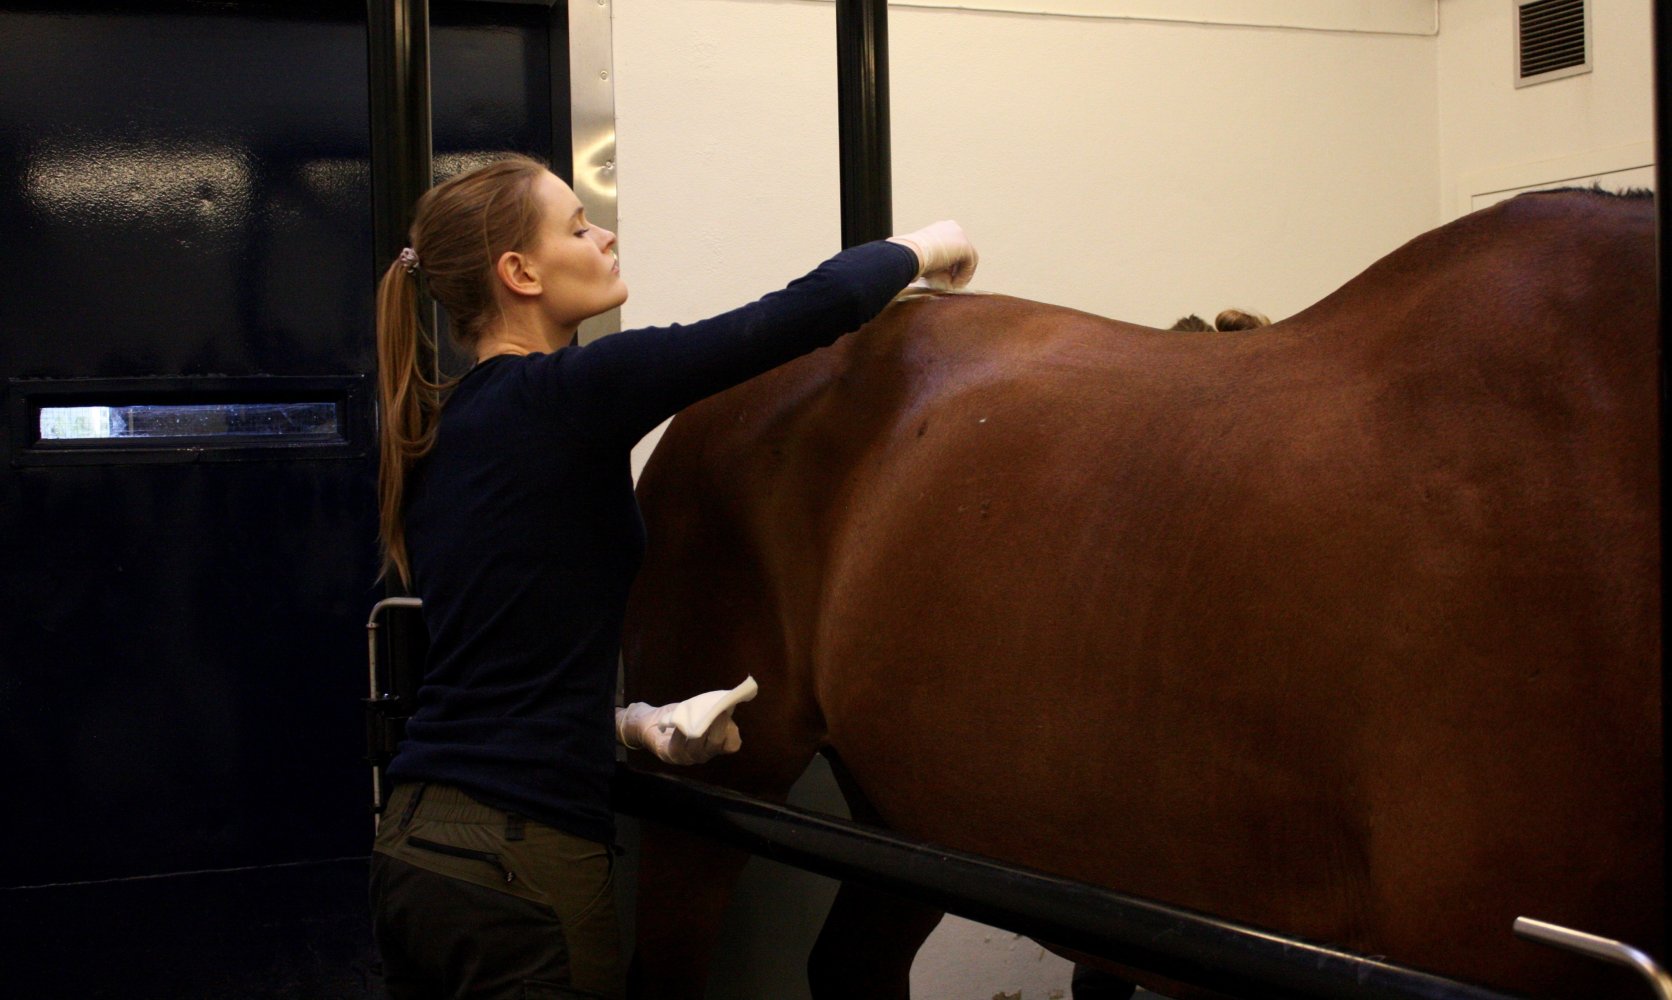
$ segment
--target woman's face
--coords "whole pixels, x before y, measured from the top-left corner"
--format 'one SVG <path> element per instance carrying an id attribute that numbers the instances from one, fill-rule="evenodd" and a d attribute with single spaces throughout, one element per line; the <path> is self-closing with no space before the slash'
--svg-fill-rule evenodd
<path id="1" fill-rule="evenodd" d="M 582 321 L 622 304 L 629 295 L 612 249 L 616 241 L 615 233 L 587 221 L 580 201 L 567 184 L 548 171 L 537 179 L 535 196 L 543 214 L 538 238 L 525 255 L 541 282 L 541 304 L 561 328 L 572 330 Z"/>

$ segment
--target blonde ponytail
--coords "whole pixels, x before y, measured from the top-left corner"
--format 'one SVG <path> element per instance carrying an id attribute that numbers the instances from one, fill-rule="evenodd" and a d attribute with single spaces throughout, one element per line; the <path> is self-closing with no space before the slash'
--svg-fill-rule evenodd
<path id="1" fill-rule="evenodd" d="M 401 585 L 410 590 L 411 577 L 404 536 L 404 491 L 410 467 L 434 446 L 439 412 L 447 383 L 432 380 L 425 374 L 426 355 L 434 357 L 423 338 L 419 321 L 418 278 L 399 260 L 387 269 L 378 287 L 376 328 L 380 414 L 379 512 L 383 562 L 382 574 L 386 579 L 392 569 Z"/>

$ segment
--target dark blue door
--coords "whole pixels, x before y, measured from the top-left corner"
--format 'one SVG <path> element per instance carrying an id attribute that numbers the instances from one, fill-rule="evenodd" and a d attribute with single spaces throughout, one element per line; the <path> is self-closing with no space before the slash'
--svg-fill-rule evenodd
<path id="1" fill-rule="evenodd" d="M 373 263 L 366 23 L 363 3 L 0 4 L 0 389 L 6 432 L 0 475 L 0 775 L 6 813 L 0 862 L 0 979 L 14 996 L 363 996 L 375 994 L 363 891 L 370 826 L 362 718 L 365 613 L 376 598 L 372 303 Z M 554 128 L 553 10 L 520 4 L 435 4 L 432 49 L 437 169 L 467 165 L 494 148 L 523 151 L 568 160 L 562 74 Z"/>

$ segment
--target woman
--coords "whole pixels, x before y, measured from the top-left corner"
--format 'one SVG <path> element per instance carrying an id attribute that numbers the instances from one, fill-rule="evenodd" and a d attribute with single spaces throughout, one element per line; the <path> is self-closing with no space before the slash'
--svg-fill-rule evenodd
<path id="1" fill-rule="evenodd" d="M 414 717 L 387 774 L 394 785 L 374 849 L 371 886 L 375 931 L 391 996 L 619 997 L 624 984 L 612 892 L 613 819 L 607 795 L 616 739 L 675 763 L 697 763 L 739 746 L 729 712 L 690 740 L 663 724 L 674 706 L 613 709 L 619 634 L 628 591 L 646 545 L 629 469 L 629 449 L 650 429 L 685 406 L 832 341 L 870 319 L 915 277 L 962 286 L 974 271 L 977 255 L 954 222 L 844 251 L 779 293 L 702 323 L 628 331 L 575 347 L 578 324 L 626 300 L 609 231 L 590 224 L 570 187 L 534 160 L 514 155 L 443 183 L 420 198 L 408 248 L 381 280 L 377 319 L 382 426 L 380 505 L 385 564 L 423 601 L 431 652 Z M 421 281 L 447 313 L 456 339 L 477 358 L 469 373 L 443 386 L 426 380 L 418 361 L 417 290 Z"/>

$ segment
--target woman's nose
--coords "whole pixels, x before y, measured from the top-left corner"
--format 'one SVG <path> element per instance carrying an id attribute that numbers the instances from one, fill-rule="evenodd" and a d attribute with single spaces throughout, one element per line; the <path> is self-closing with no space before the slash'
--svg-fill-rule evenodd
<path id="1" fill-rule="evenodd" d="M 606 251 L 616 243 L 616 233 L 595 224 L 592 228 L 592 233 L 600 251 Z"/>

